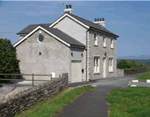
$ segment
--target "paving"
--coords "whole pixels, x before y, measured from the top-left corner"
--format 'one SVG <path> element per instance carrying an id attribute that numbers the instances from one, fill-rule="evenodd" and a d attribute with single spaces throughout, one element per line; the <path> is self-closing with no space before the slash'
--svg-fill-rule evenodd
<path id="1" fill-rule="evenodd" d="M 91 81 L 89 82 L 69 84 L 71 88 L 72 87 L 88 84 L 94 85 L 94 84 L 98 86 L 93 89 L 93 90 L 87 92 L 81 96 L 79 97 L 73 102 L 67 106 L 57 115 L 53 116 L 54 117 L 108 117 L 108 110 L 109 106 L 105 99 L 108 95 L 109 91 L 113 89 L 122 89 L 127 87 L 129 83 L 129 81 L 134 79 L 138 76 L 137 75 L 133 75 L 131 76 L 127 76 L 120 78 L 111 78 L 100 80 Z"/>

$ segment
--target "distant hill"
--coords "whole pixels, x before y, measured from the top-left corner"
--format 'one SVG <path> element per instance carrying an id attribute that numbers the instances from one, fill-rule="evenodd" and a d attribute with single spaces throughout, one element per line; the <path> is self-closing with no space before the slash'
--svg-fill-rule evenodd
<path id="1" fill-rule="evenodd" d="M 140 55 L 138 56 L 126 56 L 118 57 L 118 59 L 143 59 L 141 60 L 146 59 L 150 59 L 150 55 Z"/>

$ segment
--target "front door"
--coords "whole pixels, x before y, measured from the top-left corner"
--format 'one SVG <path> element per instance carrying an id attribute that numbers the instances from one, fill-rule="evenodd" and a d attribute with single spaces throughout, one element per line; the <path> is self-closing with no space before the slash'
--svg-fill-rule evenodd
<path id="1" fill-rule="evenodd" d="M 103 78 L 106 78 L 106 58 L 103 58 Z"/>
<path id="2" fill-rule="evenodd" d="M 72 84 L 74 82 L 81 82 L 82 80 L 82 75 L 81 70 L 82 68 L 81 61 L 72 61 L 71 64 L 72 69 L 71 72 L 71 80 Z"/>

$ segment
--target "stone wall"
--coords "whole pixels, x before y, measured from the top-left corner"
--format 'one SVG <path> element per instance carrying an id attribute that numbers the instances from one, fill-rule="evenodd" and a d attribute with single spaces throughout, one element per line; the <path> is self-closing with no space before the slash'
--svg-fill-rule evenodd
<path id="1" fill-rule="evenodd" d="M 20 67 L 21 74 L 33 74 L 31 73 L 38 74 L 51 74 L 51 72 L 55 72 L 55 77 L 59 77 L 59 74 L 64 73 L 69 73 L 69 64 L 67 64 L 71 61 L 69 60 L 70 56 L 70 48 L 67 47 L 67 46 L 43 31 L 41 33 L 45 39 L 41 42 L 38 41 L 39 31 L 41 31 L 42 30 L 38 30 L 30 36 L 16 47 L 17 59 L 20 60 L 19 65 L 19 69 Z M 45 76 L 41 79 L 45 80 L 49 79 L 49 76 Z M 32 77 L 30 76 L 24 76 L 25 79 L 31 79 Z M 38 76 L 33 77 L 36 78 L 34 79 L 38 80 L 41 78 Z M 41 54 L 38 53 L 42 52 L 41 53 Z"/>
<path id="2" fill-rule="evenodd" d="M 117 69 L 117 77 L 123 77 L 124 75 L 124 69 Z"/>
<path id="3" fill-rule="evenodd" d="M 125 69 L 124 72 L 125 75 L 129 75 L 136 74 L 140 73 L 147 72 L 147 68 L 132 68 L 130 69 Z"/>
<path id="4" fill-rule="evenodd" d="M 21 111 L 27 109 L 32 106 L 44 99 L 49 98 L 53 95 L 58 93 L 60 91 L 64 89 L 62 88 L 68 87 L 68 75 L 67 73 L 63 73 L 62 76 L 57 79 L 53 80 L 54 81 L 49 81 L 43 84 L 36 86 L 33 87 L 29 89 L 23 91 L 18 94 L 14 95 L 7 99 L 0 102 L 0 117 L 12 117 L 14 116 Z"/>
<path id="5" fill-rule="evenodd" d="M 106 35 L 102 34 L 102 33 L 91 30 L 89 31 L 88 48 L 88 52 L 89 50 L 88 57 L 89 61 L 88 65 L 90 66 L 88 66 L 89 72 L 90 80 L 95 79 L 99 79 L 104 77 L 103 74 L 103 59 L 105 52 L 107 53 L 106 60 L 106 78 L 115 77 L 117 76 L 117 67 L 116 69 L 117 61 L 117 42 L 116 38 Z M 99 71 L 101 72 L 97 73 L 94 73 L 94 57 L 99 57 L 100 59 L 100 64 Z M 113 72 L 109 72 L 108 69 L 108 62 L 109 58 L 113 58 Z M 94 34 L 98 35 L 97 36 L 98 41 L 98 45 L 96 47 L 94 44 Z M 103 47 L 103 37 L 107 38 L 106 39 L 106 47 Z M 113 43 L 114 47 L 112 49 L 111 46 L 111 39 L 113 39 Z"/>

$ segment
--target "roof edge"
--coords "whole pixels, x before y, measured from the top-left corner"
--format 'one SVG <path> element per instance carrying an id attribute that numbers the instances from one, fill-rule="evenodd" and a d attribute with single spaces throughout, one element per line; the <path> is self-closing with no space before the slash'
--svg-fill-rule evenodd
<path id="1" fill-rule="evenodd" d="M 33 30 L 20 40 L 16 42 L 13 46 L 16 47 L 22 42 L 29 36 L 33 34 L 33 33 L 39 29 L 43 30 L 44 31 L 52 36 L 66 45 L 70 47 L 70 44 L 69 44 L 61 39 L 55 35 L 48 31 L 44 28 L 40 26 L 37 27 L 33 29 Z"/>
<path id="2" fill-rule="evenodd" d="M 90 29 L 99 31 L 109 35 L 114 36 L 118 38 L 119 36 L 115 34 L 114 34 L 104 31 L 91 27 L 90 28 Z"/>

